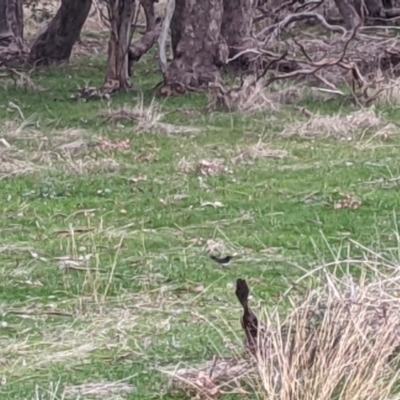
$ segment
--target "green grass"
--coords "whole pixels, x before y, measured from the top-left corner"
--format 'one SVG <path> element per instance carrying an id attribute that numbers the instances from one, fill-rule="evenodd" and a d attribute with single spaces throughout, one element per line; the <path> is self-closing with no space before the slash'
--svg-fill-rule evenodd
<path id="1" fill-rule="evenodd" d="M 0 101 L 1 135 L 14 149 L 0 148 L 1 163 L 30 159 L 31 172 L 18 169 L 13 176 L 4 173 L 0 185 L 0 261 L 0 370 L 2 399 L 52 398 L 51 391 L 61 398 L 65 387 L 89 383 L 122 381 L 135 389 L 123 395 L 126 399 L 180 399 L 168 387 L 168 378 L 159 372 L 159 368 L 184 363 L 192 365 L 211 359 L 216 354 L 230 354 L 226 343 L 243 337 L 239 323 L 240 311 L 234 295 L 236 277 L 249 278 L 255 296 L 268 306 L 274 305 L 278 297 L 302 272 L 296 265 L 306 269 L 339 257 L 356 256 L 362 253 L 353 241 L 383 252 L 396 252 L 397 210 L 399 202 L 398 180 L 392 178 L 400 177 L 399 145 L 396 136 L 384 142 L 374 139 L 366 143 L 374 132 L 359 141 L 283 139 L 278 135 L 285 125 L 301 117 L 294 107 L 286 106 L 278 115 L 270 112 L 254 116 L 206 111 L 207 97 L 199 95 L 158 101 L 165 116 L 163 122 L 200 128 L 200 132 L 191 134 L 165 134 L 142 130 L 130 122 L 108 123 L 98 114 L 103 109 L 124 106 L 134 107 L 143 92 L 145 106 L 151 103 L 153 86 L 160 80 L 156 64 L 145 60 L 139 64 L 134 77 L 136 92 L 118 95 L 110 101 L 75 102 L 69 99 L 77 88 L 89 81 L 99 87 L 104 77 L 104 59 L 74 61 L 70 67 L 37 70 L 30 77 L 46 91 L 32 92 L 11 88 L 1 90 Z M 60 156 L 59 144 L 99 136 L 115 141 L 130 138 L 131 144 L 129 151 L 104 153 L 91 148 L 72 154 L 70 159 Z M 250 163 L 232 162 L 239 149 L 260 142 L 289 153 L 283 160 L 259 158 Z M 186 162 L 195 167 L 203 159 L 222 159 L 230 172 L 202 178 L 208 189 L 201 186 L 197 172 L 188 173 L 182 166 Z M 237 258 L 229 268 L 221 268 L 209 259 L 207 250 L 210 240 L 221 244 Z M 352 193 L 363 201 L 359 210 L 334 210 L 333 204 L 341 197 L 341 193 Z M 306 101 L 303 105 L 323 114 L 354 111 L 339 103 L 319 104 Z M 30 123 L 18 134 L 12 132 L 10 121 L 18 127 L 23 121 L 18 110 L 9 106 L 12 101 Z M 383 117 L 395 122 L 400 115 L 396 109 L 381 109 Z M 204 202 L 221 202 L 223 207 L 203 206 Z M 77 137 L 67 138 L 70 129 L 75 129 Z M 146 176 L 147 180 L 135 182 L 130 178 Z M 112 168 L 107 167 L 107 159 L 116 162 Z M 86 263 L 82 258 L 88 254 L 92 256 Z"/>

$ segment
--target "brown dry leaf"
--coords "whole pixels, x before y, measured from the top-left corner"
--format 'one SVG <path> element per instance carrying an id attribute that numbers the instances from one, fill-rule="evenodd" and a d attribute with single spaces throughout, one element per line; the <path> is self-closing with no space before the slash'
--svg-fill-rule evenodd
<path id="1" fill-rule="evenodd" d="M 215 399 L 221 396 L 222 394 L 219 388 L 207 374 L 203 371 L 199 371 L 198 377 L 197 378 L 195 382 L 195 384 L 200 390 L 200 391 L 196 396 L 196 398 L 200 399 L 203 397 L 210 399 Z"/>
<path id="2" fill-rule="evenodd" d="M 135 160 L 139 161 L 148 162 L 148 163 L 153 162 L 156 158 L 156 154 L 154 153 L 142 153 L 135 157 Z"/>
<path id="3" fill-rule="evenodd" d="M 111 151 L 120 151 L 129 150 L 130 148 L 130 140 L 128 139 L 112 142 L 106 139 L 102 138 L 96 148 L 104 152 Z"/>
<path id="4" fill-rule="evenodd" d="M 224 162 L 220 160 L 201 160 L 199 164 L 199 171 L 202 175 L 209 176 L 216 176 L 225 173 L 232 173 L 232 171 L 222 163 Z"/>
<path id="5" fill-rule="evenodd" d="M 357 199 L 354 195 L 349 194 L 345 194 L 341 199 L 334 204 L 334 209 L 336 210 L 345 209 L 349 209 L 356 210 L 360 208 L 362 204 L 361 200 Z"/>
<path id="6" fill-rule="evenodd" d="M 216 240 L 212 239 L 208 239 L 206 243 L 207 252 L 211 254 L 225 254 L 229 253 L 226 246 L 223 242 Z"/>

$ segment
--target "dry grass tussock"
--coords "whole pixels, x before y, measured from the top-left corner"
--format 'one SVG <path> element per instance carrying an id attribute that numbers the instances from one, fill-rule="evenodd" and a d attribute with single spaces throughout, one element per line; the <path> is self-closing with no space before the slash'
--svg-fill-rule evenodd
<path id="1" fill-rule="evenodd" d="M 396 78 L 388 81 L 377 86 L 376 91 L 380 91 L 380 94 L 375 103 L 389 106 L 398 106 L 400 103 L 400 78 Z"/>
<path id="2" fill-rule="evenodd" d="M 35 396 L 31 399 L 40 400 L 84 400 L 82 399 L 89 400 L 120 400 L 129 398 L 129 395 L 135 392 L 135 387 L 122 381 L 112 382 L 89 382 L 78 385 L 61 387 L 61 381 L 56 382 L 52 382 L 46 387 L 35 386 Z M 132 377 L 130 377 L 127 379 L 123 379 L 125 381 Z"/>
<path id="3" fill-rule="evenodd" d="M 4 336 L 0 341 L 0 371 L 7 369 L 10 374 L 18 375 L 27 370 L 41 368 L 59 363 L 66 365 L 74 365 L 92 357 L 94 352 L 111 352 L 117 350 L 123 354 L 131 354 L 136 357 L 140 356 L 137 348 L 133 354 L 129 344 L 130 337 L 135 337 L 140 343 L 146 339 L 143 335 L 149 335 L 148 331 L 143 330 L 143 322 L 136 308 L 125 308 L 122 302 L 117 304 L 104 304 L 100 307 L 88 307 L 89 311 L 78 313 L 74 307 L 74 315 L 66 313 L 62 310 L 66 305 L 61 304 L 49 306 L 39 305 L 10 310 L 14 314 L 22 320 L 28 319 L 36 326 L 39 333 L 12 338 Z M 50 316 L 58 314 L 60 319 L 55 326 L 45 321 Z M 3 328 L 12 331 L 20 327 L 15 320 Z M 137 298 L 138 307 L 144 301 Z M 79 308 L 79 303 L 74 306 Z"/>
<path id="4" fill-rule="evenodd" d="M 22 122 L 12 121 L 5 121 L 0 128 L 0 179 L 16 176 L 27 175 L 49 170 L 66 171 L 72 174 L 81 175 L 101 172 L 106 173 L 115 172 L 121 169 L 121 163 L 112 157 L 93 157 L 92 152 L 104 150 L 104 142 L 101 138 L 91 136 L 89 132 L 81 129 L 70 129 L 53 131 L 47 134 L 41 131 L 29 117 Z"/>
<path id="5" fill-rule="evenodd" d="M 325 400 L 329 399 L 352 400 L 384 400 L 393 398 L 400 375 L 398 365 L 400 361 L 400 277 L 398 265 L 380 265 L 363 262 L 358 280 L 346 273 L 340 279 L 325 266 L 320 277 L 316 288 L 303 295 L 286 294 L 289 308 L 276 306 L 269 312 L 265 312 L 265 323 L 258 339 L 259 346 L 255 357 L 239 355 L 232 359 L 216 359 L 207 365 L 196 368 L 184 368 L 164 371 L 173 377 L 172 381 L 175 387 L 189 391 L 195 398 L 214 399 L 227 392 L 246 393 L 257 393 L 257 399 L 280 400 Z M 309 272 L 303 279 L 311 276 Z"/>
<path id="6" fill-rule="evenodd" d="M 365 134 L 372 134 L 376 137 L 384 140 L 397 133 L 397 129 L 395 125 L 383 121 L 376 111 L 374 107 L 370 108 L 364 108 L 347 115 L 338 114 L 329 116 L 316 114 L 312 114 L 304 109 L 305 113 L 308 117 L 307 122 L 296 120 L 287 125 L 279 135 L 287 138 L 298 137 L 315 140 L 329 138 L 341 140 L 347 140 L 362 139 Z"/>
<path id="7" fill-rule="evenodd" d="M 73 386 L 68 386 L 63 390 L 63 395 L 66 399 L 70 399 L 87 398 L 102 400 L 106 398 L 109 400 L 115 400 L 124 398 L 127 395 L 134 392 L 135 388 L 129 384 L 123 383 L 114 382 L 108 383 L 99 382 L 97 383 L 86 383 L 81 385 Z"/>
<path id="8" fill-rule="evenodd" d="M 283 104 L 291 104 L 296 103 L 308 96 L 309 90 L 301 86 L 294 86 L 282 84 L 276 84 L 266 88 L 264 80 L 258 80 L 253 76 L 249 76 L 244 79 L 242 84 L 233 86 L 229 89 L 225 88 L 218 84 L 210 85 L 209 100 L 208 108 L 211 110 L 221 107 L 231 111 L 237 111 L 243 113 L 254 113 L 266 111 L 280 111 Z"/>
<path id="9" fill-rule="evenodd" d="M 275 149 L 270 145 L 261 141 L 253 145 L 238 146 L 234 155 L 232 158 L 232 162 L 236 164 L 241 163 L 251 163 L 258 159 L 271 159 L 280 160 L 284 159 L 289 156 L 288 151 L 279 149 Z"/>
<path id="10" fill-rule="evenodd" d="M 200 128 L 189 126 L 176 125 L 163 122 L 165 115 L 162 111 L 161 106 L 153 99 L 149 106 L 145 106 L 143 99 L 139 99 L 137 104 L 134 108 L 124 107 L 117 109 L 106 109 L 100 112 L 102 117 L 106 118 L 108 122 L 115 122 L 121 124 L 128 122 L 135 124 L 138 133 L 152 133 L 170 135 L 172 136 L 176 134 L 194 134 L 202 132 Z"/>

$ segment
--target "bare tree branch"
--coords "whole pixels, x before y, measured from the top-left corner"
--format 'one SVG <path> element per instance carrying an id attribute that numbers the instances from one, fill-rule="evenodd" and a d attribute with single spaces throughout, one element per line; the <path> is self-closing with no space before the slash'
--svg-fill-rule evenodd
<path id="1" fill-rule="evenodd" d="M 167 70 L 168 66 L 166 52 L 166 42 L 172 18 L 175 8 L 175 0 L 169 0 L 166 9 L 166 14 L 162 25 L 161 32 L 158 42 L 159 48 L 159 58 L 160 68 L 163 74 L 165 74 Z"/>
<path id="2" fill-rule="evenodd" d="M 319 21 L 321 25 L 330 31 L 341 33 L 344 37 L 347 33 L 346 29 L 341 26 L 337 25 L 332 25 L 328 24 L 324 17 L 320 14 L 312 12 L 305 12 L 303 13 L 295 14 L 291 14 L 286 17 L 278 23 L 268 27 L 260 31 L 256 36 L 259 37 L 266 35 L 272 35 L 276 38 L 282 30 L 292 23 L 303 20 L 308 19 L 315 19 Z"/>

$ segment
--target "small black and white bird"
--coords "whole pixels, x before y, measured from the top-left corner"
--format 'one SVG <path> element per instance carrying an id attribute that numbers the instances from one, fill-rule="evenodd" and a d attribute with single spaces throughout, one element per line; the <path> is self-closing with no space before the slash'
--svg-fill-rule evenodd
<path id="1" fill-rule="evenodd" d="M 224 267 L 229 266 L 232 260 L 232 258 L 231 256 L 227 256 L 222 258 L 219 258 L 213 255 L 210 255 L 210 257 L 211 259 L 219 264 Z"/>

